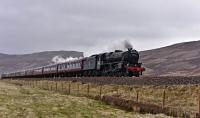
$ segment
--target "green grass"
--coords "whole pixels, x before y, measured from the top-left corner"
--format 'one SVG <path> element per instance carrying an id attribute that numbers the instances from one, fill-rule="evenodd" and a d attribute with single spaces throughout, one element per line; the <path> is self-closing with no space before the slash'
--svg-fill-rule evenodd
<path id="1" fill-rule="evenodd" d="M 17 86 L 13 84 L 9 84 L 4 82 L 0 82 L 0 117 L 3 118 L 142 118 L 144 117 L 149 118 L 153 118 L 158 117 L 156 118 L 166 117 L 163 115 L 153 115 L 149 114 L 143 115 L 131 112 L 127 112 L 107 105 L 99 101 L 94 100 L 86 98 L 87 97 L 77 97 L 68 95 L 60 94 L 59 93 L 42 90 L 36 88 L 32 88 L 24 86 Z"/>

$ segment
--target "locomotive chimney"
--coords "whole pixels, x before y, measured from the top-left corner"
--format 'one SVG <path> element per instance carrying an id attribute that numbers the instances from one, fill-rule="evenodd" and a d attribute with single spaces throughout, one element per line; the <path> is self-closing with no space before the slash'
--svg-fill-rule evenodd
<path id="1" fill-rule="evenodd" d="M 132 48 L 128 48 L 128 51 L 132 51 Z"/>

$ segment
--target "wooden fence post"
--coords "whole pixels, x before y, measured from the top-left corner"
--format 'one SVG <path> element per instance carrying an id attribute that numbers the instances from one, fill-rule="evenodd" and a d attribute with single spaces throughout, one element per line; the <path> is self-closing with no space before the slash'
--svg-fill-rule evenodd
<path id="1" fill-rule="evenodd" d="M 137 90 L 136 93 L 136 100 L 138 103 L 139 97 L 139 90 Z"/>
<path id="2" fill-rule="evenodd" d="M 102 85 L 100 85 L 100 89 L 99 94 L 101 98 L 102 90 Z"/>
<path id="3" fill-rule="evenodd" d="M 129 98 L 131 98 L 131 92 L 133 88 L 129 86 Z"/>
<path id="4" fill-rule="evenodd" d="M 57 80 L 56 82 L 56 92 L 57 90 Z"/>
<path id="5" fill-rule="evenodd" d="M 40 89 L 42 89 L 42 81 L 40 81 Z"/>
<path id="6" fill-rule="evenodd" d="M 47 90 L 49 90 L 49 84 L 48 80 L 46 84 L 47 86 Z"/>
<path id="7" fill-rule="evenodd" d="M 35 85 L 38 89 L 37 83 L 37 80 L 36 80 Z"/>
<path id="8" fill-rule="evenodd" d="M 79 93 L 79 83 L 77 83 L 77 96 Z"/>
<path id="9" fill-rule="evenodd" d="M 52 83 L 54 82 L 50 82 L 51 86 L 50 87 L 51 92 L 52 90 L 52 86 L 53 84 Z"/>
<path id="10" fill-rule="evenodd" d="M 166 93 L 164 89 L 163 94 L 163 99 L 162 108 L 166 107 L 165 106 L 165 101 Z"/>
<path id="11" fill-rule="evenodd" d="M 119 88 L 117 84 L 117 95 L 119 95 Z"/>
<path id="12" fill-rule="evenodd" d="M 33 87 L 32 82 L 31 80 L 30 83 L 30 87 Z"/>
<path id="13" fill-rule="evenodd" d="M 70 94 L 71 90 L 70 91 L 71 87 L 71 82 L 69 82 L 68 87 L 68 94 Z"/>
<path id="14" fill-rule="evenodd" d="M 45 87 L 44 85 L 45 85 L 44 81 L 42 81 L 42 89 L 46 88 Z"/>
<path id="15" fill-rule="evenodd" d="M 89 92 L 90 86 L 88 83 L 87 90 L 87 94 L 89 97 Z"/>
<path id="16" fill-rule="evenodd" d="M 63 91 L 63 81 L 61 81 L 61 91 Z"/>
<path id="17" fill-rule="evenodd" d="M 34 81 L 35 80 L 31 81 L 31 86 L 33 89 L 34 84 L 33 83 Z"/>
<path id="18" fill-rule="evenodd" d="M 198 92 L 198 101 L 199 111 L 199 115 L 200 113 L 200 94 Z"/>

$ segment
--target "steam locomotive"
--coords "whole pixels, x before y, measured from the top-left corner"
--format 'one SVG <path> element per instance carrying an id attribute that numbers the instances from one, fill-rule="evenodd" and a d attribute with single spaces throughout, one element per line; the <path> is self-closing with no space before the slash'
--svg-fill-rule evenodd
<path id="1" fill-rule="evenodd" d="M 115 52 L 104 53 L 93 55 L 92 56 L 76 60 L 66 62 L 57 64 L 50 65 L 42 67 L 15 72 L 11 73 L 3 74 L 1 76 L 2 79 L 11 78 L 31 78 L 50 77 L 73 77 L 94 76 L 112 76 L 123 77 L 121 76 L 128 77 L 133 77 L 131 76 L 139 77 L 145 69 L 145 68 L 140 65 L 143 63 L 138 63 L 139 57 L 139 53 L 131 48 L 129 48 L 128 51 L 115 50 Z"/>

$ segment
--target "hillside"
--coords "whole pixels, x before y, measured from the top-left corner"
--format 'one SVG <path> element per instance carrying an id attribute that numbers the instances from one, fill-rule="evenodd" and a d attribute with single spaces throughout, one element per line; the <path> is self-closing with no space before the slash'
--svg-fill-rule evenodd
<path id="1" fill-rule="evenodd" d="M 200 75 L 200 41 L 195 41 L 191 42 L 186 42 L 173 45 L 157 49 L 156 49 L 145 51 L 140 52 L 141 60 L 140 60 L 144 65 L 147 69 L 144 75 L 152 75 L 171 76 L 180 76 L 182 75 L 187 76 L 191 76 Z"/>
<path id="2" fill-rule="evenodd" d="M 18 70 L 29 68 L 38 67 L 38 66 L 47 65 L 52 63 L 52 58 L 59 55 L 60 56 L 64 58 L 69 57 L 82 57 L 83 55 L 83 53 L 82 52 L 70 51 L 47 51 L 43 52 L 29 54 L 19 55 L 12 55 L 4 54 L 0 53 L 0 73 L 4 72 L 8 72 Z"/>
<path id="3" fill-rule="evenodd" d="M 140 60 L 143 64 L 145 66 L 146 70 L 143 75 L 149 76 L 147 75 L 154 76 L 191 76 L 200 75 L 200 41 L 194 41 L 192 42 L 187 42 L 176 44 L 169 46 L 151 50 L 144 51 L 140 52 Z M 4 54 L 0 53 L 0 73 L 2 72 L 6 72 L 36 67 L 44 65 L 51 64 L 52 62 L 52 58 L 59 55 L 60 56 L 64 58 L 71 56 L 74 57 L 79 57 L 83 56 L 83 52 L 69 51 L 49 51 L 45 52 L 42 52 L 30 54 L 18 55 L 12 55 Z"/>

